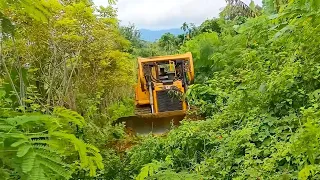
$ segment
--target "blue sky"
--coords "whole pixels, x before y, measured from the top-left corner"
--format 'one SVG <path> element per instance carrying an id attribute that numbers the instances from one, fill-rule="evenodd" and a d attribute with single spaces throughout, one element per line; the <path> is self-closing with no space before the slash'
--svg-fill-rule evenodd
<path id="1" fill-rule="evenodd" d="M 220 11 L 225 5 L 225 0 L 118 0 L 116 7 L 118 10 L 118 17 L 121 21 L 121 24 L 125 25 L 130 23 L 134 23 L 139 29 L 143 28 L 155 30 L 164 29 L 175 28 L 179 28 L 183 22 L 194 23 L 198 25 L 206 19 L 214 17 L 217 17 Z M 92 0 L 97 5 L 102 5 L 106 6 L 108 4 L 108 0 Z M 254 0 L 256 4 L 261 5 L 261 0 Z M 242 0 L 249 4 L 251 0 Z"/>

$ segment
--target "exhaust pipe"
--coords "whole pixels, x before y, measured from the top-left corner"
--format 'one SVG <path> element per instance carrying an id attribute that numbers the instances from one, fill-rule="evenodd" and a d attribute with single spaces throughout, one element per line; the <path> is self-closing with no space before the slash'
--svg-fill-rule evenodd
<path id="1" fill-rule="evenodd" d="M 154 104 L 153 97 L 152 88 L 151 83 L 152 85 L 151 81 L 148 82 L 149 90 L 149 97 L 151 109 L 151 112 L 153 115 L 154 111 Z"/>

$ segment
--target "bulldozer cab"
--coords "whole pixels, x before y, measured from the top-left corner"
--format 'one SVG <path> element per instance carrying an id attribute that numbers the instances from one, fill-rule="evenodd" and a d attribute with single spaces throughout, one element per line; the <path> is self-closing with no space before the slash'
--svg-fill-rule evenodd
<path id="1" fill-rule="evenodd" d="M 191 53 L 188 53 L 180 55 L 162 56 L 147 58 L 138 58 L 138 82 L 135 89 L 135 116 L 122 118 L 122 121 L 126 121 L 126 127 L 132 128 L 134 132 L 145 134 L 150 132 L 155 133 L 162 133 L 170 129 L 171 125 L 178 125 L 180 121 L 184 118 L 187 108 L 187 103 L 182 97 L 187 90 L 188 86 L 192 83 L 194 74 L 193 69 L 193 63 Z"/>
<path id="2" fill-rule="evenodd" d="M 159 69 L 158 67 L 159 71 L 159 77 L 158 75 L 159 80 L 163 80 L 165 81 L 167 80 L 169 82 L 173 82 L 173 81 L 176 76 L 176 70 L 174 61 L 168 61 L 168 62 L 161 64 L 159 64 Z"/>

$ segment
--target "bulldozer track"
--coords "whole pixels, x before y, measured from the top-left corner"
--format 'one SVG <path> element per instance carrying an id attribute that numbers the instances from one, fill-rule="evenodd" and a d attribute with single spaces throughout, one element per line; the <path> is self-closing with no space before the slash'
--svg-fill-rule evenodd
<path id="1" fill-rule="evenodd" d="M 139 115 L 150 114 L 151 112 L 151 108 L 148 106 L 144 107 L 136 107 L 135 111 L 135 115 Z"/>

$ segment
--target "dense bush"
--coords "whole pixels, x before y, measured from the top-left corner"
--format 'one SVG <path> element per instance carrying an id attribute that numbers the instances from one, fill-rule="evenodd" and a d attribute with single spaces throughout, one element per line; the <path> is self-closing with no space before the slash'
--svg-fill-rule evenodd
<path id="1" fill-rule="evenodd" d="M 133 111 L 133 103 L 132 99 L 135 68 L 133 56 L 127 52 L 131 47 L 129 40 L 125 39 L 120 32 L 116 11 L 111 5 L 106 7 L 95 7 L 91 0 L 72 1 L 64 1 L 52 0 L 44 1 L 22 0 L 13 1 L 9 0 L 1 0 L 0 5 L 0 137 L 1 154 L 0 161 L 1 180 L 4 174 L 17 175 L 8 179 L 59 179 L 82 178 L 89 179 L 96 176 L 117 174 L 123 163 L 113 147 L 105 147 L 109 142 L 123 138 L 124 134 L 123 127 L 112 127 L 111 122 L 123 115 L 130 115 Z"/>
<path id="2" fill-rule="evenodd" d="M 99 150 L 91 144 L 87 144 L 82 140 L 76 137 L 78 130 L 83 128 L 86 124 L 84 119 L 78 113 L 62 108 L 55 108 L 50 116 L 39 113 L 22 113 L 6 108 L 5 90 L 0 89 L 0 149 L 1 153 L 0 158 L 0 162 L 2 166 L 1 171 L 1 177 L 19 179 L 28 179 L 32 180 L 37 179 L 69 179 L 74 171 L 81 169 L 90 171 L 90 176 L 95 176 L 97 168 L 103 169 L 102 157 Z"/>
<path id="3" fill-rule="evenodd" d="M 139 40 L 139 35 L 134 26 L 119 28 L 115 10 L 112 6 L 95 8 L 90 1 L 61 1 L 51 0 L 34 3 L 30 0 L 6 1 L 0 3 L 1 42 L 0 53 L 0 176 L 9 179 L 112 179 L 120 180 L 131 179 L 237 179 L 320 179 L 320 106 L 320 57 L 319 52 L 320 32 L 320 0 L 298 0 L 292 1 L 264 0 L 263 11 L 252 2 L 249 6 L 240 1 L 227 0 L 228 4 L 221 14 L 220 18 L 206 21 L 198 28 L 191 24 L 184 23 L 182 27 L 186 33 L 177 37 L 166 33 L 157 43 L 147 43 Z M 163 136 L 131 137 L 126 135 L 122 126 L 111 126 L 111 122 L 122 116 L 130 115 L 133 111 L 132 85 L 135 80 L 132 75 L 135 67 L 130 52 L 136 55 L 149 56 L 179 52 L 183 53 L 188 51 L 192 52 L 195 61 L 196 83 L 187 91 L 187 100 L 207 119 L 203 121 L 184 121 L 182 125 Z"/>
<path id="4" fill-rule="evenodd" d="M 207 120 L 198 122 L 186 122 L 178 128 L 172 131 L 164 138 L 151 137 L 143 141 L 141 145 L 134 147 L 129 153 L 131 172 L 139 178 L 149 167 L 149 179 L 155 179 L 160 174 L 167 173 L 168 177 L 173 173 L 176 179 L 183 179 L 182 173 L 187 172 L 201 179 L 319 179 L 320 166 L 319 135 L 320 130 L 319 123 L 319 90 L 320 86 L 319 75 L 320 56 L 318 52 L 320 39 L 319 20 L 319 4 L 308 1 L 295 1 L 290 3 L 277 14 L 265 14 L 258 17 L 249 19 L 243 25 L 227 26 L 219 33 L 204 33 L 185 43 L 181 50 L 193 52 L 196 70 L 199 76 L 198 83 L 192 86 L 188 92 L 188 96 L 191 103 L 199 107 L 202 114 L 206 115 Z M 170 163 L 166 165 L 169 157 Z"/>

